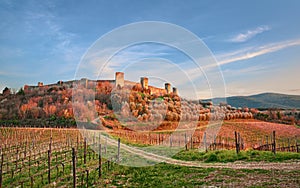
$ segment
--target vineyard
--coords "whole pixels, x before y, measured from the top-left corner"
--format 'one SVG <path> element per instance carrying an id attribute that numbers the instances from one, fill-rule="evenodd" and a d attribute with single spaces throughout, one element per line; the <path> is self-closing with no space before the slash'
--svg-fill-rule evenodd
<path id="1" fill-rule="evenodd" d="M 0 141 L 1 139 L 1 177 L 0 185 L 4 187 L 10 186 L 13 187 L 38 187 L 47 185 L 62 186 L 70 187 L 74 185 L 78 186 L 99 185 L 103 183 L 99 177 L 104 176 L 109 171 L 110 167 L 117 158 L 112 157 L 108 160 L 103 160 L 101 157 L 101 153 L 106 154 L 108 149 L 107 145 L 103 145 L 103 148 L 99 143 L 100 149 L 98 154 L 87 145 L 87 139 L 82 137 L 78 130 L 72 129 L 44 129 L 18 128 L 14 129 L 6 128 L 1 128 Z M 96 144 L 95 139 L 93 144 Z"/>
<path id="2" fill-rule="evenodd" d="M 238 120 L 232 121 L 225 121 L 220 128 L 220 130 L 214 134 L 207 134 L 206 132 L 210 127 L 219 126 L 212 122 L 209 126 L 205 123 L 199 125 L 191 130 L 187 128 L 179 129 L 174 130 L 171 126 L 170 130 L 144 131 L 135 132 L 123 130 L 116 130 L 111 133 L 112 134 L 123 139 L 137 144 L 160 145 L 171 147 L 182 147 L 191 149 L 204 148 L 209 150 L 226 149 L 235 149 L 236 145 L 234 131 L 238 132 L 239 136 L 239 142 L 243 149 L 250 149 L 271 150 L 269 146 L 272 141 L 273 131 L 276 131 L 276 146 L 279 151 L 292 151 L 296 152 L 299 151 L 300 139 L 300 132 L 299 128 L 292 126 L 281 124 L 277 124 L 254 120 Z M 264 145 L 268 145 L 268 147 L 260 147 Z"/>
<path id="3" fill-rule="evenodd" d="M 72 129 L 30 128 L 0 128 L 0 166 L 0 187 L 89 187 L 91 186 L 102 187 L 108 184 L 118 184 L 118 179 L 112 178 L 112 174 L 125 168 L 119 165 L 145 166 L 145 164 L 154 164 L 164 161 L 185 166 L 186 163 L 171 160 L 173 148 L 177 153 L 181 150 L 192 151 L 200 148 L 204 153 L 207 152 L 221 150 L 242 152 L 255 149 L 258 150 L 282 152 L 291 152 L 297 154 L 300 148 L 298 135 L 300 129 L 286 125 L 276 125 L 269 123 L 264 124 L 266 130 L 261 130 L 260 134 L 256 134 L 255 128 L 260 127 L 263 122 L 251 121 L 253 122 L 226 121 L 217 135 L 207 135 L 204 128 L 199 127 L 193 132 L 184 129 L 176 132 L 168 131 L 137 132 L 127 131 L 108 131 L 101 130 L 95 131 Z M 252 126 L 253 133 L 249 134 L 246 127 Z M 154 146 L 155 151 L 149 153 L 148 147 L 154 149 L 149 146 Z M 128 145 L 139 146 L 139 149 L 134 149 L 127 146 Z M 292 155 L 294 159 L 299 159 L 299 155 Z M 127 174 L 123 174 L 119 179 L 124 179 Z M 199 152 L 195 158 L 202 156 Z M 203 160 L 211 161 L 210 157 Z M 272 127 L 274 130 L 268 130 Z M 178 158 L 177 154 L 174 158 Z"/>

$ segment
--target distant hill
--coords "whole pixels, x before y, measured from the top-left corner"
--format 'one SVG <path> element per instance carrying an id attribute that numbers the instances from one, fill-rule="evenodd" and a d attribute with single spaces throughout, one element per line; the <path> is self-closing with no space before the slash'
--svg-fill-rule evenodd
<path id="1" fill-rule="evenodd" d="M 300 109 L 300 95 L 290 95 L 274 93 L 263 93 L 261 94 L 254 95 L 248 96 L 237 96 L 227 97 L 226 99 L 227 104 L 228 104 L 234 107 L 240 107 L 261 108 L 272 108 L 293 109 Z M 221 102 L 224 102 L 225 100 L 224 98 L 214 98 L 213 100 L 214 104 L 217 104 Z M 210 101 L 208 100 L 203 100 L 206 101 Z"/>

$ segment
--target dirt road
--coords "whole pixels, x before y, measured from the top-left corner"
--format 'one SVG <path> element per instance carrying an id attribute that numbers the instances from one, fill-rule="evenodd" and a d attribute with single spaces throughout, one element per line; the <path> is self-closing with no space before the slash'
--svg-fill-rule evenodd
<path id="1" fill-rule="evenodd" d="M 121 143 L 121 147 L 120 148 L 125 151 L 145 159 L 156 162 L 163 162 L 176 165 L 193 167 L 208 168 L 220 168 L 241 169 L 249 169 L 280 170 L 300 170 L 300 160 L 285 162 L 271 162 L 273 163 L 267 162 L 244 162 L 222 163 L 205 163 L 193 161 L 185 161 L 174 159 L 167 157 L 148 152 L 142 150 L 135 147 L 130 146 Z M 108 137 L 107 136 L 108 144 L 112 145 L 117 146 L 117 141 Z"/>

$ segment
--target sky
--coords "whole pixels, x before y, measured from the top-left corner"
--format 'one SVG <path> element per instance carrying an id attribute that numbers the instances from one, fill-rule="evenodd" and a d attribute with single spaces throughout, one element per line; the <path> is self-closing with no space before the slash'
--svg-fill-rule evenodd
<path id="1" fill-rule="evenodd" d="M 78 77 L 78 68 L 98 39 L 115 29 L 125 25 L 137 22 L 152 21 L 171 23 L 188 30 L 202 40 L 204 46 L 208 49 L 219 66 L 214 65 L 201 67 L 203 72 L 196 71 L 188 54 L 185 54 L 179 50 L 166 45 L 149 43 L 133 45 L 120 51 L 112 57 L 106 71 L 108 79 L 113 78 L 115 71 L 125 71 L 125 79 L 136 81 L 144 74 L 150 78 L 150 84 L 160 86 L 166 81 L 173 83 L 184 96 L 188 96 L 193 84 L 203 86 L 198 88 L 196 92 L 198 98 L 211 98 L 209 83 L 214 82 L 212 77 L 208 80 L 206 75 L 222 74 L 222 80 L 220 76 L 214 78 L 220 83 L 224 83 L 226 96 L 241 95 L 248 95 L 266 92 L 272 92 L 288 94 L 300 94 L 300 90 L 298 70 L 300 70 L 300 10 L 300 1 L 292 0 L 287 2 L 270 0 L 262 1 L 217 1 L 211 0 L 195 1 L 158 0 L 148 1 L 144 0 L 92 1 L 34 1 L 28 0 L 20 1 L 0 0 L 0 91 L 6 87 L 18 89 L 26 84 L 35 86 L 40 80 L 45 84 L 54 83 L 60 80 L 71 80 Z M 91 74 L 87 74 L 88 78 L 95 78 Z M 92 72 L 96 67 L 88 67 Z M 146 66 L 150 70 L 143 72 Z M 163 79 L 161 75 L 166 75 Z M 216 93 L 214 97 L 220 95 Z"/>

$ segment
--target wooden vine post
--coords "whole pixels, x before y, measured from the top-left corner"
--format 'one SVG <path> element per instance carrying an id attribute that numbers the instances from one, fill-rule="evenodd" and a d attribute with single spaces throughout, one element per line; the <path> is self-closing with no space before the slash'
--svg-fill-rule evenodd
<path id="1" fill-rule="evenodd" d="M 299 149 L 298 144 L 297 135 L 296 137 L 296 152 L 299 153 Z"/>
<path id="2" fill-rule="evenodd" d="M 235 139 L 236 151 L 237 155 L 239 153 L 239 149 L 238 136 L 236 130 L 235 132 Z"/>
<path id="3" fill-rule="evenodd" d="M 204 139 L 203 137 L 204 141 L 205 152 L 208 152 L 207 147 L 206 134 L 206 132 L 204 132 Z"/>
<path id="4" fill-rule="evenodd" d="M 272 147 L 273 145 L 272 151 L 275 155 L 276 153 L 276 141 L 275 137 L 276 139 L 275 135 L 275 131 L 273 131 L 273 142 Z"/>
<path id="5" fill-rule="evenodd" d="M 88 188 L 89 183 L 88 185 L 89 179 L 89 170 L 87 168 L 86 173 L 86 177 L 87 175 L 86 180 L 86 187 Z"/>
<path id="6" fill-rule="evenodd" d="M 85 136 L 84 141 L 84 164 L 86 164 L 87 148 L 87 141 Z"/>
<path id="7" fill-rule="evenodd" d="M 52 183 L 51 182 L 51 152 L 52 151 L 48 150 L 48 184 Z"/>
<path id="8" fill-rule="evenodd" d="M 0 188 L 2 188 L 2 182 L 3 168 L 4 154 L 1 155 L 0 168 Z"/>
<path id="9" fill-rule="evenodd" d="M 120 162 L 120 138 L 118 138 L 118 144 L 117 157 L 117 162 Z"/>
<path id="10" fill-rule="evenodd" d="M 190 144 L 191 142 L 190 147 L 192 150 L 193 148 L 193 135 L 191 133 Z"/>
<path id="11" fill-rule="evenodd" d="M 73 188 L 77 187 L 76 186 L 76 157 L 75 148 L 72 148 L 72 161 L 73 175 Z"/>
<path id="12" fill-rule="evenodd" d="M 99 146 L 99 161 L 98 165 L 99 171 L 99 179 L 101 177 L 102 173 L 102 148 L 100 143 Z"/>
<path id="13" fill-rule="evenodd" d="M 187 136 L 185 132 L 185 149 L 188 150 L 187 141 Z"/>

